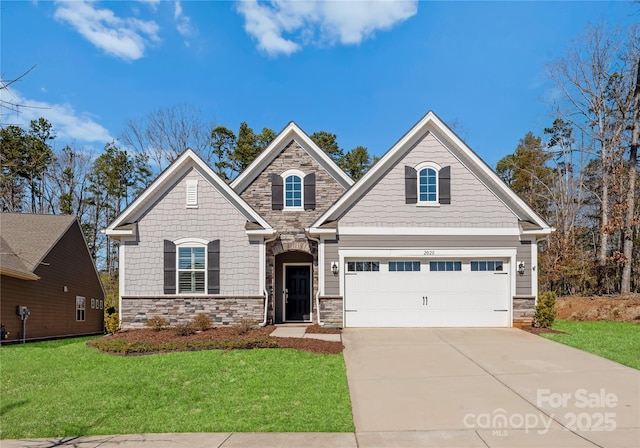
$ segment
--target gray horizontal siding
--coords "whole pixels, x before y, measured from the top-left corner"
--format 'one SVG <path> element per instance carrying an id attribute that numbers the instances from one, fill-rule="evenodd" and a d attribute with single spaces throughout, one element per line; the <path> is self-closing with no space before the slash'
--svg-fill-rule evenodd
<path id="1" fill-rule="evenodd" d="M 485 247 L 498 248 L 515 248 L 520 249 L 520 242 L 518 236 L 513 235 L 501 236 L 454 236 L 448 235 L 444 236 L 440 235 L 345 235 L 340 237 L 340 249 L 348 248 L 369 249 L 380 248 L 384 249 L 389 248 L 416 248 L 416 247 L 428 249 L 435 248 L 481 248 Z"/>
<path id="2" fill-rule="evenodd" d="M 331 261 L 339 261 L 339 256 L 338 252 L 339 246 L 337 240 L 329 240 L 324 243 L 324 284 L 324 295 L 330 296 L 339 295 L 339 281 L 340 275 L 334 275 L 331 271 Z"/>
<path id="3" fill-rule="evenodd" d="M 531 295 L 532 291 L 532 277 L 531 254 L 531 250 L 538 247 L 534 244 L 528 244 L 528 241 L 522 243 L 526 244 L 519 244 L 517 248 L 516 263 L 516 270 L 518 261 L 525 261 L 525 273 L 521 276 L 516 273 L 516 295 Z"/>

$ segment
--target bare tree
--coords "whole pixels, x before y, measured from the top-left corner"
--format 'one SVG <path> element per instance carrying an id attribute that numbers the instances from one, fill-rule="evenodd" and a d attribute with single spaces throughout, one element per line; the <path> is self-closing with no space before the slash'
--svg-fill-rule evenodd
<path id="1" fill-rule="evenodd" d="M 632 109 L 632 96 L 628 94 L 629 83 L 624 82 L 629 73 L 628 60 L 623 57 L 627 37 L 636 33 L 632 31 L 629 35 L 619 30 L 608 31 L 604 25 L 588 27 L 585 33 L 575 43 L 565 57 L 549 68 L 549 73 L 562 95 L 563 101 L 560 106 L 561 116 L 581 131 L 591 141 L 593 149 L 600 161 L 600 174 L 602 178 L 602 188 L 598 196 L 601 203 L 599 241 L 597 260 L 600 266 L 606 266 L 609 247 L 609 238 L 612 233 L 610 222 L 611 208 L 611 171 L 614 161 L 619 160 L 624 151 L 626 134 L 628 134 L 629 115 Z"/>
<path id="2" fill-rule="evenodd" d="M 640 72 L 640 55 L 636 54 L 637 60 L 635 85 L 633 91 L 633 102 L 632 135 L 628 161 L 629 167 L 628 184 L 628 188 L 626 200 L 626 213 L 624 227 L 624 234 L 623 253 L 625 262 L 622 273 L 621 286 L 621 293 L 629 293 L 631 290 L 631 277 L 634 234 L 634 226 L 638 224 L 635 214 L 637 168 L 638 160 L 638 148 L 640 145 Z"/>
<path id="3" fill-rule="evenodd" d="M 126 146 L 135 149 L 137 152 L 147 154 L 154 169 L 162 170 L 182 153 L 185 149 L 189 148 L 195 151 L 208 163 L 210 155 L 210 134 L 214 122 L 203 119 L 199 109 L 187 104 L 180 104 L 168 107 L 161 107 L 142 118 L 128 121 L 120 137 L 121 142 Z"/>
<path id="4" fill-rule="evenodd" d="M 67 145 L 57 152 L 48 172 L 49 180 L 46 195 L 47 206 L 50 213 L 72 214 L 76 216 L 84 223 L 87 205 L 85 201 L 85 195 L 88 181 L 87 177 L 91 167 L 92 157 L 87 153 L 72 146 Z"/>
<path id="5" fill-rule="evenodd" d="M 13 97 L 10 92 L 10 88 L 14 83 L 18 82 L 34 69 L 35 65 L 17 77 L 13 79 L 5 79 L 2 77 L 0 77 L 0 93 L 3 95 L 0 95 L 0 111 L 9 111 L 17 113 L 21 107 L 29 107 L 29 106 L 21 104 L 15 99 Z"/>

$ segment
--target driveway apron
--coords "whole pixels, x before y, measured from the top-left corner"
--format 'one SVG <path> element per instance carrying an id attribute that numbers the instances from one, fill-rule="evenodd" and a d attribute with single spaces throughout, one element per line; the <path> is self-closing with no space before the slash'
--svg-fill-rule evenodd
<path id="1" fill-rule="evenodd" d="M 360 446 L 388 445 L 389 437 L 408 446 L 588 446 L 640 447 L 640 372 L 594 355 L 515 329 L 409 329 L 346 329 L 343 333 L 344 353 L 356 432 Z"/>

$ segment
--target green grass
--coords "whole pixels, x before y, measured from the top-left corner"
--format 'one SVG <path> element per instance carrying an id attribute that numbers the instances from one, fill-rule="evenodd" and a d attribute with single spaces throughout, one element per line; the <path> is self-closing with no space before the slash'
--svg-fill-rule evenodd
<path id="1" fill-rule="evenodd" d="M 565 332 L 569 334 L 560 334 L 542 333 L 543 337 L 583 350 L 640 370 L 640 325 L 635 323 L 611 321 L 583 322 L 556 320 L 553 325 L 554 329 Z"/>
<path id="2" fill-rule="evenodd" d="M 85 345 L 89 337 L 0 347 L 0 439 L 112 434 L 172 432 L 253 432 L 290 431 L 349 432 L 354 430 L 343 355 L 321 355 L 290 349 L 266 349 L 222 351 L 214 350 L 141 356 L 115 356 L 102 353 Z"/>

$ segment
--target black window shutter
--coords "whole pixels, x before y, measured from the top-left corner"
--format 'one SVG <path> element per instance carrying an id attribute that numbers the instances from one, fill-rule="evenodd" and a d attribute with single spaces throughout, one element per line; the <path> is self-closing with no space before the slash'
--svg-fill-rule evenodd
<path id="1" fill-rule="evenodd" d="M 220 240 L 213 240 L 208 243 L 207 251 L 208 253 L 208 288 L 207 290 L 208 294 L 220 294 Z"/>
<path id="2" fill-rule="evenodd" d="M 451 204 L 451 195 L 450 188 L 451 182 L 450 165 L 445 167 L 441 168 L 438 174 L 439 184 L 439 204 Z"/>
<path id="3" fill-rule="evenodd" d="M 304 210 L 314 210 L 316 206 L 315 190 L 315 173 L 310 173 L 304 177 Z"/>
<path id="4" fill-rule="evenodd" d="M 174 243 L 168 240 L 164 240 L 164 294 L 176 294 L 176 248 Z"/>
<path id="5" fill-rule="evenodd" d="M 413 167 L 409 166 L 405 166 L 405 204 L 417 204 L 417 172 Z"/>
<path id="6" fill-rule="evenodd" d="M 281 176 L 277 174 L 271 174 L 272 192 L 271 190 L 272 196 L 272 210 L 283 210 L 283 180 Z"/>

